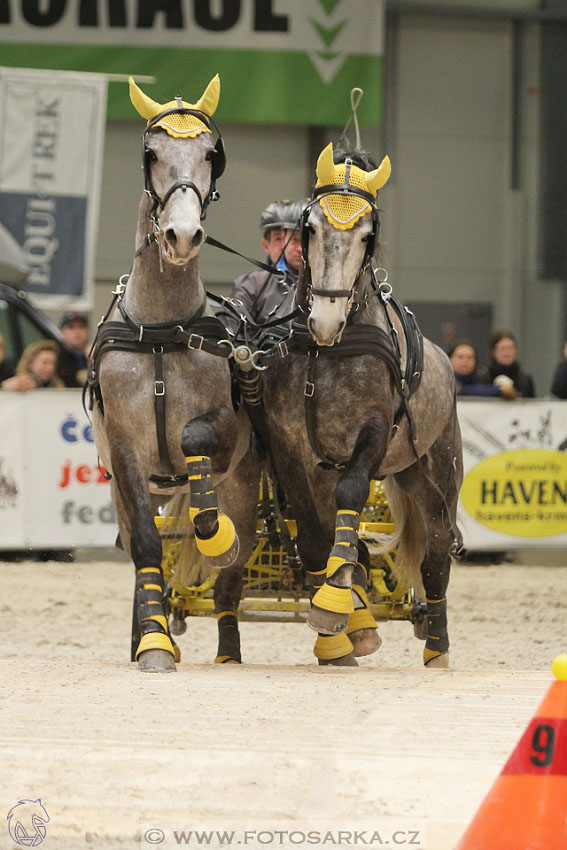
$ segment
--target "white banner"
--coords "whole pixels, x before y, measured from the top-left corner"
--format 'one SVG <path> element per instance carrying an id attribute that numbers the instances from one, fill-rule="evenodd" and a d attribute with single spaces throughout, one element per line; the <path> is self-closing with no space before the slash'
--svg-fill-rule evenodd
<path id="1" fill-rule="evenodd" d="M 471 401 L 458 403 L 458 413 L 463 438 L 464 480 L 461 492 L 458 521 L 464 536 L 466 548 L 473 550 L 508 550 L 524 548 L 567 548 L 567 403 L 560 401 L 531 400 L 508 402 L 506 401 Z"/>
<path id="2" fill-rule="evenodd" d="M 89 422 L 82 408 L 80 391 L 45 389 L 26 393 L 0 391 L 0 543 L 0 548 L 60 548 L 113 546 L 116 538 L 117 529 L 114 509 L 111 502 L 110 487 L 98 468 L 96 451 Z"/>
<path id="3" fill-rule="evenodd" d="M 100 473 L 90 425 L 82 407 L 80 391 L 51 389 L 22 393 L 0 391 L 0 548 L 57 548 L 114 546 L 117 528 L 108 484 Z M 521 402 L 473 401 L 457 403 L 463 439 L 465 473 L 458 518 L 467 549 L 502 551 L 523 548 L 567 548 L 567 402 L 538 400 Z"/>
<path id="4" fill-rule="evenodd" d="M 0 221 L 22 247 L 25 260 L 31 271 L 22 288 L 34 293 L 34 302 L 43 309 L 91 309 L 93 301 L 94 267 L 106 109 L 106 79 L 103 75 L 10 68 L 0 68 Z"/>

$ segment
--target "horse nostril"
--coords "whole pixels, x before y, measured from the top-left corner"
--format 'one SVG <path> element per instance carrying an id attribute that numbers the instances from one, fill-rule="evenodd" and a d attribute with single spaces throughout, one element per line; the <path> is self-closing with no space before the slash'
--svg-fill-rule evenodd
<path id="1" fill-rule="evenodd" d="M 200 227 L 200 229 L 196 231 L 195 235 L 194 235 L 191 243 L 193 248 L 199 247 L 202 243 L 204 235 L 204 231 Z"/>
<path id="2" fill-rule="evenodd" d="M 165 232 L 165 237 L 168 242 L 172 247 L 176 245 L 177 241 L 177 237 L 173 228 L 168 228 Z"/>

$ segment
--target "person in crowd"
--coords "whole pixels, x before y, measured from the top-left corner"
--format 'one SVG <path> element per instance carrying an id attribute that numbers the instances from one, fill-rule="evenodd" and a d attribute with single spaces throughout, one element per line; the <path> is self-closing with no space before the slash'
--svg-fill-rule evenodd
<path id="1" fill-rule="evenodd" d="M 563 351 L 563 358 L 556 368 L 552 380 L 551 393 L 560 399 L 567 399 L 567 343 L 566 341 Z"/>
<path id="2" fill-rule="evenodd" d="M 302 254 L 299 221 L 307 201 L 278 201 L 268 206 L 261 216 L 261 225 L 263 232 L 262 245 L 275 269 L 286 271 L 286 281 L 264 270 L 255 270 L 235 279 L 230 297 L 236 301 L 236 309 L 254 324 L 261 324 L 279 316 L 283 317 L 292 311 L 296 282 Z M 239 317 L 227 309 L 222 309 L 216 314 L 233 334 L 240 324 Z"/>
<path id="3" fill-rule="evenodd" d="M 510 331 L 500 330 L 493 333 L 490 340 L 489 349 L 490 360 L 486 369 L 478 371 L 482 382 L 495 384 L 499 386 L 511 383 L 519 396 L 526 398 L 535 398 L 535 391 L 533 379 L 521 366 L 517 358 L 517 343 L 515 337 Z"/>
<path id="4" fill-rule="evenodd" d="M 0 386 L 7 379 L 12 377 L 14 374 L 14 369 L 11 362 L 5 358 L 6 348 L 5 338 L 1 332 L 0 335 Z"/>
<path id="5" fill-rule="evenodd" d="M 467 340 L 460 340 L 453 344 L 449 350 L 448 355 L 454 371 L 457 387 L 457 394 L 464 396 L 491 397 L 513 400 L 517 397 L 517 393 L 512 384 L 505 383 L 501 385 L 482 382 L 477 371 L 477 351 L 473 344 Z"/>
<path id="6" fill-rule="evenodd" d="M 89 331 L 87 315 L 76 311 L 69 311 L 63 315 L 60 325 L 61 335 L 63 342 L 59 352 L 57 367 L 57 372 L 66 387 L 81 387 L 86 380 L 88 335 Z"/>
<path id="7" fill-rule="evenodd" d="M 2 383 L 2 389 L 21 391 L 26 391 L 37 388 L 45 388 L 52 387 L 57 388 L 64 387 L 63 381 L 59 378 L 56 372 L 58 353 L 58 344 L 53 340 L 41 340 L 28 345 L 24 350 L 16 368 L 16 374 Z"/>

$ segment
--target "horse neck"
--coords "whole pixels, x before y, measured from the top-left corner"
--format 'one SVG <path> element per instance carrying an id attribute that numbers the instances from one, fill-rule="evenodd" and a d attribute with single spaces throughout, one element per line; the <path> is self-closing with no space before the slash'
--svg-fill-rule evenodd
<path id="1" fill-rule="evenodd" d="M 159 245 L 153 241 L 135 259 L 124 296 L 124 305 L 127 312 L 134 320 L 140 323 L 156 324 L 187 320 L 197 312 L 205 297 L 205 290 L 199 274 L 198 255 L 184 266 L 176 266 L 163 260 L 160 268 Z M 151 232 L 150 205 L 149 200 L 145 194 L 141 199 L 136 236 L 136 249 L 143 244 L 147 234 Z"/>

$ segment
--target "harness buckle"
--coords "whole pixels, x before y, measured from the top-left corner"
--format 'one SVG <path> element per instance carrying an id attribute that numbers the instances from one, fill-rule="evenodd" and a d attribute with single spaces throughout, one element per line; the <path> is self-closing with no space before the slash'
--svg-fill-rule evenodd
<path id="1" fill-rule="evenodd" d="M 154 383 L 154 394 L 157 398 L 165 395 L 165 382 L 162 380 L 156 380 Z"/>
<path id="2" fill-rule="evenodd" d="M 304 390 L 304 395 L 309 398 L 312 398 L 314 394 L 315 388 L 315 384 L 311 382 L 306 380 Z"/>
<path id="3" fill-rule="evenodd" d="M 288 348 L 285 340 L 283 340 L 278 343 L 278 349 L 281 357 L 284 359 L 286 358 L 289 352 L 288 353 Z"/>
<path id="4" fill-rule="evenodd" d="M 188 348 L 192 350 L 201 351 L 203 344 L 205 338 L 197 334 L 192 333 L 189 338 L 187 345 Z M 193 340 L 197 340 L 196 344 Z"/>

